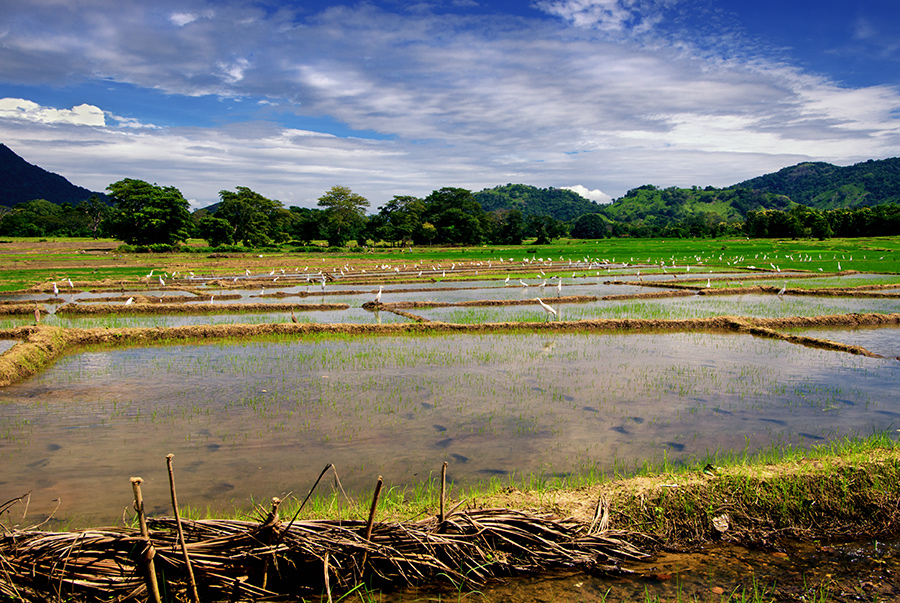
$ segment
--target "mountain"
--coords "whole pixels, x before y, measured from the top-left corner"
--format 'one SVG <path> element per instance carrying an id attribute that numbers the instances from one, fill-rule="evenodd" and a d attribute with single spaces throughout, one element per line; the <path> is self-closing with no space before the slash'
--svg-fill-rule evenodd
<path id="1" fill-rule="evenodd" d="M 798 204 L 821 210 L 848 207 L 871 206 L 889 203 L 900 203 L 900 158 L 871 160 L 848 167 L 841 167 L 826 163 L 802 163 L 721 189 L 711 187 L 671 188 L 661 189 L 653 185 L 645 185 L 628 191 L 624 196 L 601 208 L 600 213 L 612 220 L 626 224 L 644 223 L 655 227 L 668 223 L 704 219 L 731 222 L 742 220 L 748 212 L 764 209 L 786 210 Z"/>
<path id="2" fill-rule="evenodd" d="M 108 197 L 102 193 L 95 193 L 85 188 L 74 185 L 62 176 L 47 171 L 24 160 L 5 145 L 0 142 L 0 205 L 12 207 L 21 202 L 39 199 L 44 199 L 56 204 L 69 203 L 74 205 L 95 195 L 105 201 Z"/>
<path id="3" fill-rule="evenodd" d="M 523 184 L 509 184 L 489 189 L 485 189 L 473 195 L 485 211 L 506 210 L 518 209 L 526 218 L 532 215 L 549 216 L 562 221 L 573 221 L 583 214 L 600 213 L 602 206 L 579 195 L 569 189 L 547 188 L 543 189 Z"/>
<path id="4" fill-rule="evenodd" d="M 832 209 L 846 207 L 870 206 L 900 202 L 900 157 L 881 160 L 870 160 L 850 166 L 842 167 L 820 162 L 800 164 L 736 184 L 733 188 L 745 188 L 751 190 L 788 196 L 793 202 L 819 209 Z"/>

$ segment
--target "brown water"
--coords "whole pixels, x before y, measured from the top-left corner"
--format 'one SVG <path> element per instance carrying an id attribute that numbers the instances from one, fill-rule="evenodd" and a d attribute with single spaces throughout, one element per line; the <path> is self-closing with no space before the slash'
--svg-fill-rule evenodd
<path id="1" fill-rule="evenodd" d="M 415 487 L 449 461 L 449 478 L 459 484 L 531 474 L 544 483 L 573 472 L 631 472 L 646 463 L 682 463 L 777 445 L 809 445 L 852 434 L 895 429 L 900 415 L 900 365 L 894 360 L 866 358 L 733 334 L 680 334 L 656 335 L 568 334 L 545 337 L 529 334 L 327 338 L 229 345 L 176 346 L 84 352 L 68 356 L 40 376 L 0 391 L 0 497 L 5 500 L 32 491 L 30 511 L 35 518 L 52 510 L 59 498 L 58 520 L 80 523 L 115 522 L 131 502 L 130 475 L 144 476 L 147 505 L 155 513 L 168 513 L 165 455 L 174 452 L 180 503 L 219 511 L 291 492 L 305 494 L 325 463 L 334 463 L 346 488 L 367 494 L 377 474 L 383 475 L 389 487 Z"/>
<path id="2" fill-rule="evenodd" d="M 759 600 L 800 601 L 819 601 L 822 594 L 830 595 L 830 600 L 893 601 L 900 597 L 900 583 L 896 577 L 900 571 L 900 552 L 896 541 L 882 542 L 872 541 L 847 543 L 785 543 L 776 549 L 758 550 L 732 545 L 711 545 L 689 553 L 661 553 L 644 562 L 627 565 L 635 574 L 621 577 L 601 577 L 579 573 L 561 574 L 531 578 L 519 578 L 481 588 L 477 592 L 437 591 L 421 588 L 383 595 L 384 602 L 404 601 L 455 600 L 461 596 L 472 601 L 535 603 L 571 601 L 607 603 L 657 601 L 673 602 L 682 601 L 746 601 L 755 593 L 764 595 Z"/>

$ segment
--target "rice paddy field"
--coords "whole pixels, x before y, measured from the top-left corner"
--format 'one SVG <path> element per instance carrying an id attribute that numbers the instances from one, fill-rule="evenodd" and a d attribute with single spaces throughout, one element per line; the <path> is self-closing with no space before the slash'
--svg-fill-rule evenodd
<path id="1" fill-rule="evenodd" d="M 897 242 L 886 238 L 845 249 L 784 250 L 785 242 L 696 242 L 694 248 L 654 241 L 621 250 L 621 242 L 597 242 L 597 248 L 428 250 L 363 257 L 258 257 L 122 256 L 107 248 L 79 254 L 66 247 L 43 255 L 22 242 L 18 252 L 0 256 L 6 274 L 46 274 L 45 279 L 0 295 L 0 352 L 9 360 L 34 328 L 63 333 L 235 325 L 304 324 L 345 325 L 335 332 L 182 340 L 160 345 L 99 343 L 77 346 L 0 389 L 0 487 L 8 499 L 30 491 L 29 513 L 63 527 L 116 522 L 131 502 L 127 477 L 141 474 L 150 510 L 163 513 L 168 506 L 164 455 L 174 452 L 183 476 L 179 496 L 185 505 L 220 515 L 251 508 L 255 501 L 304 494 L 323 465 L 334 463 L 344 488 L 354 496 L 369 491 L 375 476 L 382 475 L 391 488 L 413 492 L 447 461 L 450 480 L 458 490 L 485 482 L 565 484 L 781 446 L 800 446 L 897 429 L 900 416 L 900 347 Z M 858 327 L 851 318 L 783 331 L 781 338 L 685 328 L 598 331 L 582 324 L 614 320 L 670 322 L 724 316 L 761 319 L 860 315 L 886 316 L 877 327 Z M 791 342 L 791 336 L 866 348 L 868 355 Z M 126 275 L 124 267 L 144 262 L 138 274 Z M 481 329 L 495 322 L 507 325 L 501 332 Z M 372 326 L 396 327 L 390 332 L 368 332 Z"/>

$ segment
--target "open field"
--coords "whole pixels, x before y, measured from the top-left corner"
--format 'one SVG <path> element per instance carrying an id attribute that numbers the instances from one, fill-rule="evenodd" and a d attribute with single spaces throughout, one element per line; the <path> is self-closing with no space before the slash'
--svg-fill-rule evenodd
<path id="1" fill-rule="evenodd" d="M 333 464 L 346 494 L 318 491 L 303 516 L 361 521 L 375 475 L 384 476 L 387 493 L 378 508 L 379 519 L 409 519 L 434 512 L 436 472 L 448 462 L 449 499 L 574 516 L 580 524 L 590 523 L 602 490 L 609 501 L 609 525 L 649 552 L 723 539 L 713 523 L 742 483 L 747 524 L 733 524 L 724 541 L 778 546 L 786 533 L 824 538 L 850 534 L 896 535 L 896 519 L 884 503 L 847 500 L 848 487 L 826 492 L 815 483 L 866 484 L 860 494 L 875 498 L 895 487 L 894 435 L 900 413 L 900 243 L 895 238 L 816 241 L 703 240 L 685 241 L 610 240 L 541 246 L 349 251 L 345 253 L 119 254 L 111 241 L 0 242 L 0 455 L 4 501 L 28 492 L 28 521 L 62 529 L 115 522 L 132 502 L 123 477 L 141 474 L 151 515 L 167 514 L 167 477 L 159 458 L 172 452 L 183 466 L 179 500 L 191 518 L 247 513 L 255 501 L 278 495 L 290 510 L 324 464 Z M 763 483 L 724 469 L 764 451 L 791 461 L 780 470 L 783 520 L 770 507 L 756 509 Z M 631 502 L 615 494 L 615 478 L 664 472 Z M 681 470 L 694 475 L 708 464 L 716 470 L 701 485 L 659 486 Z M 874 433 L 883 435 L 860 450 L 828 448 Z M 803 455 L 814 447 L 840 454 L 808 467 Z M 790 483 L 797 466 L 828 472 Z M 832 505 L 843 496 L 843 503 L 876 513 L 868 515 Z M 25 525 L 7 513 L 5 525 Z M 714 494 L 709 481 L 725 484 Z"/>

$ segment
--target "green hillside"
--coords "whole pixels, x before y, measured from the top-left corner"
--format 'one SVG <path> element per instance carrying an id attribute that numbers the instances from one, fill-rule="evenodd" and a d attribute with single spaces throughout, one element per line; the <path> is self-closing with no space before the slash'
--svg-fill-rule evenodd
<path id="1" fill-rule="evenodd" d="M 508 184 L 474 193 L 474 197 L 486 212 L 518 209 L 525 216 L 547 216 L 566 222 L 570 222 L 585 214 L 600 213 L 603 206 L 587 199 L 568 189 L 548 188 L 541 189 L 536 187 L 522 184 Z"/>
<path id="2" fill-rule="evenodd" d="M 786 195 L 794 202 L 818 209 L 832 209 L 844 207 L 874 206 L 886 203 L 900 203 L 900 157 L 881 160 L 872 160 L 845 167 L 820 162 L 812 163 L 803 163 L 739 183 L 735 187 Z"/>

